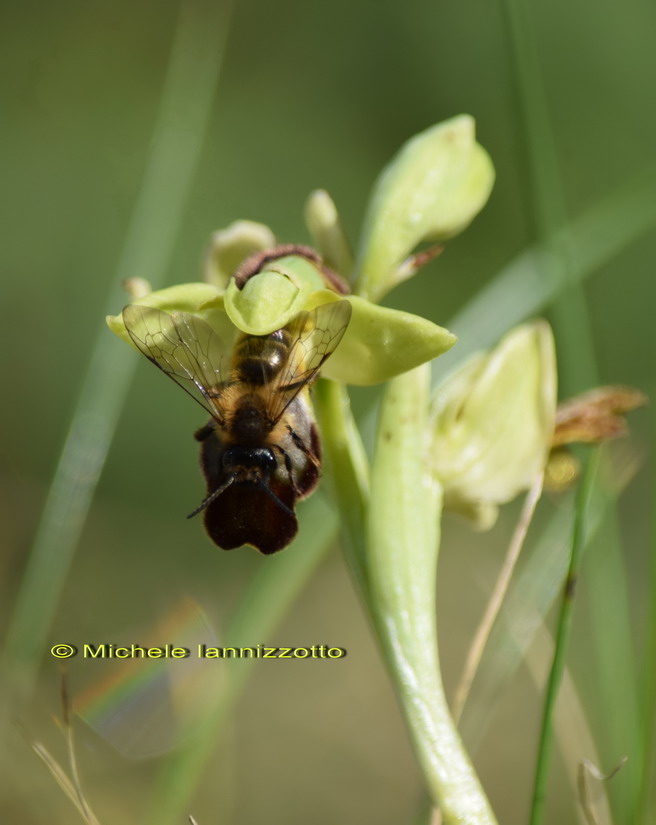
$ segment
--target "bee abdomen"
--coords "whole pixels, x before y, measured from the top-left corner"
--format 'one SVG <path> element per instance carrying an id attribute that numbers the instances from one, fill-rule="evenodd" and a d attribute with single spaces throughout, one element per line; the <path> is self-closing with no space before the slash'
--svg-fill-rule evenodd
<path id="1" fill-rule="evenodd" d="M 238 380 L 253 385 L 264 385 L 270 383 L 286 362 L 289 346 L 287 340 L 289 336 L 286 330 L 280 330 L 265 336 L 246 336 L 237 343 L 234 354 L 234 368 Z"/>

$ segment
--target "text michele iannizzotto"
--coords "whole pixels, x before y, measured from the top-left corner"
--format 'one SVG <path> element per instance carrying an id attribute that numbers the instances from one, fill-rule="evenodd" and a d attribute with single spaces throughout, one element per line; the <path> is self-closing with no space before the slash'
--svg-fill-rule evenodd
<path id="1" fill-rule="evenodd" d="M 70 658 L 81 654 L 83 658 L 96 659 L 183 659 L 193 657 L 207 659 L 242 659 L 246 658 L 269 659 L 339 659 L 348 655 L 345 648 L 319 644 L 303 647 L 276 647 L 259 644 L 247 647 L 215 647 L 201 643 L 194 647 L 186 647 L 167 644 L 161 646 L 151 647 L 134 644 L 124 646 L 108 643 L 91 644 L 87 643 L 79 647 L 68 644 L 57 644 L 51 647 L 51 654 L 57 658 Z"/>

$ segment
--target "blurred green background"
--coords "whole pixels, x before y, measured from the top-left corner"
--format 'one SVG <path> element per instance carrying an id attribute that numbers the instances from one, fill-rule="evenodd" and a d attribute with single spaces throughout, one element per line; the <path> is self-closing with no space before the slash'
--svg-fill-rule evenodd
<path id="1" fill-rule="evenodd" d="M 558 222 L 577 218 L 655 171 L 655 7 L 647 3 L 524 2 L 525 30 L 513 41 L 507 16 L 516 2 L 303 3 L 242 0 L 231 9 L 208 0 L 113 2 L 1 3 L 0 56 L 4 106 L 2 168 L 4 388 L 0 560 L 3 628 L 8 626 L 51 481 L 98 335 L 114 361 L 127 354 L 104 326 L 104 314 L 126 302 L 114 287 L 131 231 L 131 260 L 154 266 L 158 244 L 165 248 L 156 277 L 160 286 L 199 279 L 202 255 L 212 231 L 242 217 L 269 224 L 281 241 L 309 242 L 301 213 L 307 193 L 320 186 L 332 193 L 355 243 L 371 185 L 381 168 L 408 136 L 463 111 L 476 117 L 478 137 L 496 164 L 497 182 L 486 210 L 421 275 L 394 291 L 385 302 L 444 324 L 508 263 Z M 414 823 L 425 805 L 422 782 L 388 681 L 337 547 L 332 547 L 275 630 L 248 642 L 293 645 L 328 643 L 349 650 L 340 662 L 259 662 L 223 730 L 222 742 L 186 812 L 207 823 Z M 242 594 L 263 566 L 282 563 L 247 550 L 224 554 L 207 541 L 199 524 L 184 520 L 204 492 L 191 432 L 202 423 L 200 412 L 141 358 L 47 640 L 53 642 L 140 641 L 146 628 L 188 596 L 202 607 L 219 636 Z M 587 278 L 582 292 L 545 312 L 555 322 L 563 396 L 599 383 L 626 383 L 656 397 L 653 260 L 656 256 L 655 205 L 651 230 L 634 232 L 631 210 L 621 212 L 628 239 Z M 64 762 L 63 739 L 50 718 L 59 711 L 59 668 L 44 654 L 36 697 L 12 712 L 0 773 L 6 781 L 0 819 L 29 825 L 75 822 L 76 813 L 27 744 L 36 737 Z M 519 509 L 513 504 L 490 534 L 480 536 L 448 517 L 442 552 L 439 619 L 445 682 L 452 689 Z M 476 763 L 501 823 L 526 821 L 540 701 L 528 671 L 520 668 L 476 754 Z M 184 140 L 203 139 L 184 200 L 176 162 L 164 169 L 150 212 L 154 236 L 133 218 L 145 182 L 181 8 L 184 26 L 204 43 L 189 53 L 188 78 L 198 77 L 203 47 L 218 56 L 226 40 L 218 85 L 192 83 L 184 90 L 185 105 L 170 113 L 181 135 L 180 176 L 185 174 Z M 158 760 L 127 761 L 79 722 L 77 752 L 85 791 L 103 825 L 147 822 L 157 791 Z M 610 532 L 622 542 L 628 584 L 630 657 L 645 645 L 650 514 L 649 412 L 632 416 L 631 455 L 640 461 Z M 581 663 L 582 697 L 607 771 L 623 756 L 615 742 L 604 746 L 603 721 L 619 711 L 604 705 L 596 669 L 605 643 L 584 584 L 572 662 Z M 576 823 L 575 793 L 557 756 L 548 822 Z M 517 43 L 530 50 L 534 38 L 549 121 L 529 120 L 539 92 L 528 64 L 515 61 Z M 91 663 L 74 658 L 67 669 L 73 695 L 97 679 Z M 202 108 L 209 98 L 208 121 L 185 136 L 185 106 Z M 157 232 L 157 211 L 170 209 L 170 196 L 181 213 Z M 356 410 L 364 414 L 377 393 L 355 393 Z M 598 632 L 600 654 L 591 653 L 589 627 Z M 598 563 L 590 550 L 585 570 Z M 605 618 L 614 626 L 612 602 Z"/>

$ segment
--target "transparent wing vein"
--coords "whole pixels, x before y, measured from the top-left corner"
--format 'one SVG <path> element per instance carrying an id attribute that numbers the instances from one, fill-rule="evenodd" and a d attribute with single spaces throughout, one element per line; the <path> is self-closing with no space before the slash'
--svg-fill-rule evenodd
<path id="1" fill-rule="evenodd" d="M 123 318 L 128 334 L 135 345 L 145 356 L 189 394 L 213 417 L 221 421 L 225 418 L 220 399 L 228 377 L 228 357 L 225 345 L 207 323 L 193 315 L 183 312 L 169 313 L 150 307 L 129 304 L 123 311 Z"/>
<path id="2" fill-rule="evenodd" d="M 351 305 L 347 300 L 322 305 L 309 312 L 303 312 L 296 316 L 286 328 L 290 334 L 292 342 L 285 365 L 278 374 L 271 389 L 271 399 L 268 412 L 271 420 L 276 421 L 299 392 L 316 378 L 322 365 L 334 351 L 343 337 L 351 316 Z"/>

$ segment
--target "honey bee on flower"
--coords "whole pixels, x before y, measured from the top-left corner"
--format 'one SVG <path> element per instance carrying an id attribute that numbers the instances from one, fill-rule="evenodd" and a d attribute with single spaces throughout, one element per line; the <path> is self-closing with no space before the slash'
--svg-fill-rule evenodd
<path id="1" fill-rule="evenodd" d="M 321 462 L 320 441 L 309 398 L 309 388 L 323 365 L 341 341 L 351 316 L 351 306 L 347 300 L 337 300 L 297 314 L 286 326 L 267 335 L 241 334 L 231 351 L 207 322 L 187 312 L 170 313 L 151 307 L 132 304 L 123 309 L 123 323 L 134 345 L 153 363 L 197 401 L 211 417 L 194 435 L 201 444 L 201 464 L 207 483 L 207 496 L 189 517 L 204 511 L 205 526 L 211 539 L 224 550 L 250 544 L 266 555 L 286 547 L 297 533 L 296 502 L 308 496 L 318 484 Z"/>

